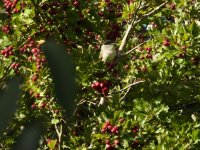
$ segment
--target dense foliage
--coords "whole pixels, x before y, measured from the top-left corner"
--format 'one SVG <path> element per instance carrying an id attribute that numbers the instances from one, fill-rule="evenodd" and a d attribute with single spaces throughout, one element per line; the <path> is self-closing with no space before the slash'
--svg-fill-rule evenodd
<path id="1" fill-rule="evenodd" d="M 1 0 L 0 5 L 0 51 L 0 79 L 1 97 L 0 102 L 7 98 L 5 92 L 10 87 L 17 87 L 15 83 L 8 84 L 11 78 L 20 77 L 20 95 L 17 102 L 17 110 L 0 137 L 0 149 L 10 149 L 24 131 L 24 128 L 34 120 L 42 119 L 44 129 L 38 141 L 40 149 L 148 149 L 197 149 L 200 145 L 200 63 L 200 27 L 199 23 L 200 11 L 200 2 L 193 0 L 150 1 L 144 0 L 78 0 Z M 132 22 L 133 26 L 125 46 L 114 63 L 105 64 L 99 59 L 100 47 L 107 40 L 111 40 L 119 47 L 126 32 Z M 10 105 L 6 107 L 2 104 L 0 113 L 9 110 Z M 48 39 L 55 38 L 56 44 Z M 62 75 L 66 76 L 66 83 Z M 66 86 L 59 86 L 62 82 Z"/>

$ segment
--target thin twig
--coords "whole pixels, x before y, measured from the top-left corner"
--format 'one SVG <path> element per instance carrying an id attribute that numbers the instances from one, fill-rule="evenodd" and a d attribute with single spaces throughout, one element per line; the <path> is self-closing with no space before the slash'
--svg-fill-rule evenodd
<path id="1" fill-rule="evenodd" d="M 121 97 L 119 101 L 122 101 L 127 95 L 131 89 L 133 85 L 135 85 L 137 82 L 137 84 L 142 82 L 146 82 L 143 80 L 136 82 L 130 85 L 125 88 L 127 89 L 128 87 L 128 89 L 125 94 Z"/>
<path id="2" fill-rule="evenodd" d="M 122 56 L 128 55 L 129 54 L 135 50 L 149 41 L 151 41 L 149 40 L 151 39 L 147 40 L 139 44 L 132 49 L 128 51 L 124 54 Z"/>
<path id="3" fill-rule="evenodd" d="M 58 136 L 58 144 L 59 142 L 58 149 L 60 150 L 60 146 L 62 135 L 62 123 L 60 126 L 60 130 L 59 132 L 58 128 L 56 123 L 55 126 L 56 132 Z"/>
<path id="4" fill-rule="evenodd" d="M 109 95 L 119 93 L 127 89 L 132 87 L 133 86 L 138 84 L 141 83 L 146 82 L 144 80 L 140 80 L 140 81 L 135 82 L 122 89 L 118 91 L 115 91 L 111 93 L 109 93 Z"/>
<path id="5" fill-rule="evenodd" d="M 141 5 L 142 1 L 140 1 L 138 7 L 137 7 L 132 20 L 133 23 L 136 19 L 136 17 L 138 13 L 139 9 L 141 9 Z"/>
<path id="6" fill-rule="evenodd" d="M 137 21 L 133 24 L 133 25 L 137 24 L 151 15 L 155 13 L 164 6 L 164 5 L 168 3 L 169 2 L 164 2 L 166 3 L 163 3 L 156 8 L 149 12 L 150 13 L 145 14 Z"/>
<path id="7" fill-rule="evenodd" d="M 125 94 L 120 98 L 120 102 L 121 101 L 125 98 L 129 91 L 130 91 L 131 87 L 129 87 Z"/>

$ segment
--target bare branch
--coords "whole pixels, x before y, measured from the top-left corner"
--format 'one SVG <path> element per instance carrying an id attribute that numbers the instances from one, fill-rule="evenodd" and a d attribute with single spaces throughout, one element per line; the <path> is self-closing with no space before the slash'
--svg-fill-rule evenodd
<path id="1" fill-rule="evenodd" d="M 135 22 L 137 14 L 139 10 L 141 5 L 141 0 L 139 4 L 139 5 L 136 10 L 134 14 L 133 18 L 130 24 L 129 26 L 128 24 L 128 27 L 123 39 L 122 38 L 122 42 L 120 46 L 118 51 L 120 55 L 121 52 L 124 48 L 128 40 L 128 38 L 131 32 L 133 23 Z"/>
<path id="2" fill-rule="evenodd" d="M 149 41 L 151 40 L 147 40 L 139 44 L 132 49 L 128 51 L 124 54 L 122 56 L 128 55 L 129 54 L 135 50 Z"/>
<path id="3" fill-rule="evenodd" d="M 130 91 L 131 87 L 129 87 L 125 94 L 120 98 L 120 102 L 121 101 L 125 98 L 129 91 Z"/>
<path id="4" fill-rule="evenodd" d="M 58 129 L 57 124 L 55 124 L 55 127 L 58 138 L 58 150 L 60 150 L 60 146 L 62 135 L 62 125 L 60 125 L 60 132 Z"/>
<path id="5" fill-rule="evenodd" d="M 136 82 L 135 82 L 122 89 L 118 91 L 115 91 L 111 93 L 109 93 L 109 95 L 119 93 L 127 89 L 132 87 L 133 86 L 146 81 L 142 80 L 141 80 Z"/>
<path id="6" fill-rule="evenodd" d="M 118 52 L 119 50 L 119 55 L 121 55 L 121 53 L 125 47 L 129 38 L 129 36 L 134 27 L 139 23 L 148 17 L 152 15 L 158 11 L 160 9 L 166 4 L 168 3 L 166 2 L 164 3 L 163 3 L 156 8 L 149 12 L 150 13 L 145 14 L 139 19 L 136 21 L 133 20 L 131 23 L 132 24 L 129 24 L 126 32 L 123 38 L 120 46 Z"/>

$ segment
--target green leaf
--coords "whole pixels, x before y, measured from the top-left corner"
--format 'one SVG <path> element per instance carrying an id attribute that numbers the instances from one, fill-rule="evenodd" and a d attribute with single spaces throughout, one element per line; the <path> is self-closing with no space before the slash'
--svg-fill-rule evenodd
<path id="1" fill-rule="evenodd" d="M 124 139 L 123 138 L 122 144 L 124 148 L 129 148 L 129 145 L 128 140 Z"/>
<path id="2" fill-rule="evenodd" d="M 51 124 L 55 124 L 59 123 L 59 119 L 52 119 L 51 122 Z"/>
<path id="3" fill-rule="evenodd" d="M 57 141 L 57 139 L 53 140 L 51 140 L 48 142 L 48 146 L 50 149 L 54 149 L 56 145 Z"/>

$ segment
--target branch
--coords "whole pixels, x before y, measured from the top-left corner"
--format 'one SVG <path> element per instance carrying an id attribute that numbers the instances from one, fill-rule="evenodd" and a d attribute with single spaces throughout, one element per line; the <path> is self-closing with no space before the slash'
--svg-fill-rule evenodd
<path id="1" fill-rule="evenodd" d="M 123 97 L 120 98 L 120 102 L 125 98 L 129 91 L 130 91 L 131 87 L 129 87 L 125 94 L 124 93 Z"/>
<path id="2" fill-rule="evenodd" d="M 151 40 L 147 40 L 139 44 L 132 49 L 128 51 L 124 54 L 122 56 L 128 55 L 129 54 L 138 48 L 142 45 L 143 45 L 149 41 Z"/>
<path id="3" fill-rule="evenodd" d="M 140 19 L 135 22 L 134 20 L 130 23 L 132 24 L 129 24 L 126 32 L 122 40 L 122 42 L 120 46 L 118 52 L 119 50 L 119 54 L 121 54 L 121 53 L 125 47 L 127 43 L 128 39 L 129 41 L 129 36 L 134 27 L 139 23 L 151 15 L 152 15 L 158 11 L 160 9 L 166 4 L 168 3 L 166 2 L 164 3 L 163 3 L 153 10 L 148 13 L 143 15 Z"/>
<path id="4" fill-rule="evenodd" d="M 111 93 L 109 93 L 109 95 L 119 93 L 127 89 L 132 87 L 133 86 L 138 84 L 141 83 L 145 82 L 145 80 L 142 80 L 135 82 L 122 89 L 118 91 L 115 91 Z"/>
<path id="5" fill-rule="evenodd" d="M 56 123 L 55 126 L 56 132 L 58 136 L 58 144 L 59 142 L 58 149 L 60 150 L 60 146 L 62 135 L 62 123 L 60 126 L 60 130 L 59 132 L 58 128 Z"/>
<path id="6" fill-rule="evenodd" d="M 124 48 L 128 40 L 128 38 L 130 34 L 132 29 L 132 25 L 134 22 L 136 18 L 136 17 L 141 5 L 141 0 L 139 4 L 139 5 L 136 10 L 130 25 L 128 25 L 128 27 L 123 39 L 122 38 L 122 42 L 120 46 L 118 51 L 120 55 L 121 52 Z"/>

